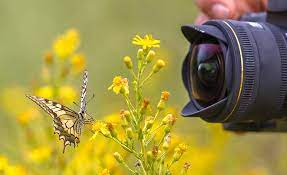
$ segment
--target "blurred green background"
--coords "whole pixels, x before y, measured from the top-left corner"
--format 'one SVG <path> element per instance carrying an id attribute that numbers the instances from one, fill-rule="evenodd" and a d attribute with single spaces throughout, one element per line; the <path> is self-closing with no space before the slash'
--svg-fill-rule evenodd
<path id="1" fill-rule="evenodd" d="M 87 67 L 90 74 L 89 94 L 95 93 L 96 97 L 88 106 L 88 110 L 97 118 L 114 112 L 118 112 L 122 103 L 118 97 L 107 91 L 113 77 L 118 74 L 127 75 L 121 58 L 127 54 L 136 53 L 135 47 L 131 45 L 131 40 L 134 35 L 150 33 L 161 40 L 161 54 L 167 61 L 167 68 L 160 74 L 155 76 L 153 82 L 154 86 L 147 88 L 146 93 L 156 97 L 163 90 L 169 90 L 171 94 L 171 105 L 179 113 L 182 106 L 187 102 L 188 98 L 181 81 L 181 64 L 189 45 L 180 32 L 181 25 L 193 22 L 198 12 L 192 0 L 184 0 L 174 1 L 170 0 L 160 1 L 147 0 L 143 1 L 135 0 L 123 0 L 119 1 L 113 0 L 85 0 L 81 1 L 67 0 L 28 0 L 24 1 L 10 0 L 0 0 L 0 57 L 1 61 L 0 68 L 0 89 L 4 90 L 18 86 L 27 87 L 33 78 L 40 72 L 43 53 L 51 48 L 51 44 L 55 37 L 69 28 L 76 28 L 81 34 L 81 50 L 87 56 Z M 192 165 L 191 174 L 218 174 L 223 175 L 227 174 L 242 175 L 246 174 L 255 175 L 283 175 L 287 174 L 287 134 L 250 134 L 238 135 L 223 132 L 219 129 L 210 129 L 212 124 L 207 124 L 199 119 L 189 118 L 180 118 L 177 131 L 190 145 Z M 18 154 L 22 151 L 17 148 L 17 144 L 21 141 L 21 135 L 19 127 L 9 112 L 1 107 L 0 116 L 0 133 L 1 138 L 0 147 L 0 154 L 7 156 L 12 162 L 21 163 Z M 215 156 L 211 167 L 209 158 L 205 167 L 204 150 Z M 24 96 L 11 95 L 11 99 L 17 101 L 28 101 Z M 80 77 L 73 82 L 80 87 Z M 202 167 L 198 167 L 195 161 L 202 162 Z M 212 134 L 213 131 L 218 133 Z"/>

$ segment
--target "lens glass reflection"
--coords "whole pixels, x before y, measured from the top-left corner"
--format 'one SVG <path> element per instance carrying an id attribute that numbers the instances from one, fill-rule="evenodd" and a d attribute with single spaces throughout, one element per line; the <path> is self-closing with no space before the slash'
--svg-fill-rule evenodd
<path id="1" fill-rule="evenodd" d="M 217 101 L 221 96 L 224 85 L 224 61 L 223 54 L 221 48 L 219 44 L 198 44 L 193 47 L 190 64 L 191 68 L 191 79 L 192 95 L 201 105 L 206 106 L 211 104 Z"/>

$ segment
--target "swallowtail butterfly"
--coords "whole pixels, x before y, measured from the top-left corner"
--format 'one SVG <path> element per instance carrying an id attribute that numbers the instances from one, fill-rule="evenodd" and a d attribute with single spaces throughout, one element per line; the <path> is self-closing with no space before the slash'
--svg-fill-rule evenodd
<path id="1" fill-rule="evenodd" d="M 59 135 L 59 139 L 64 141 L 64 145 L 63 152 L 64 153 L 67 145 L 72 145 L 73 143 L 74 148 L 80 141 L 79 137 L 80 138 L 82 128 L 85 124 L 89 124 L 94 121 L 92 117 L 87 118 L 86 110 L 87 100 L 86 102 L 86 97 L 88 78 L 88 72 L 84 70 L 82 89 L 81 93 L 80 110 L 78 113 L 71 109 L 59 103 L 40 97 L 35 96 L 27 95 L 26 96 L 38 105 L 53 118 L 54 133 Z"/>

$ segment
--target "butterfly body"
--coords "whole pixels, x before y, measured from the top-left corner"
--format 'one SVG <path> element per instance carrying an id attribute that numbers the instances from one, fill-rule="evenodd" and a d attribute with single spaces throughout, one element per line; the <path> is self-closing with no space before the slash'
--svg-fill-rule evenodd
<path id="1" fill-rule="evenodd" d="M 65 152 L 65 149 L 67 145 L 72 145 L 75 147 L 80 141 L 80 137 L 82 130 L 83 126 L 92 122 L 94 120 L 91 118 L 86 118 L 86 99 L 87 77 L 87 70 L 86 72 L 85 70 L 84 75 L 81 98 L 81 105 L 80 110 L 78 113 L 71 109 L 61 104 L 51 100 L 40 97 L 28 95 L 25 95 L 39 106 L 53 118 L 54 133 L 59 135 L 59 139 L 64 141 L 64 145 L 63 152 Z"/>

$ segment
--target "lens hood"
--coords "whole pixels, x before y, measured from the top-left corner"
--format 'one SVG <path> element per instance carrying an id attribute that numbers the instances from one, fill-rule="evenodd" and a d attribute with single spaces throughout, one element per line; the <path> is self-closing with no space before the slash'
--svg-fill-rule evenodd
<path id="1" fill-rule="evenodd" d="M 287 91 L 287 51 L 286 42 L 284 36 L 278 27 L 268 23 L 244 22 L 229 20 L 211 20 L 202 25 L 187 25 L 182 27 L 182 31 L 185 37 L 190 43 L 190 49 L 183 64 L 182 75 L 185 86 L 191 99 L 182 111 L 182 116 L 199 117 L 209 122 L 228 122 L 251 121 L 264 121 L 273 118 L 281 118 L 284 110 L 286 110 L 285 99 Z M 202 106 L 196 101 L 192 95 L 192 88 L 190 78 L 190 68 L 189 66 L 193 47 L 199 41 L 203 42 L 210 40 L 210 38 L 216 39 L 224 51 L 225 67 L 225 88 L 226 95 L 213 104 L 206 106 Z"/>

